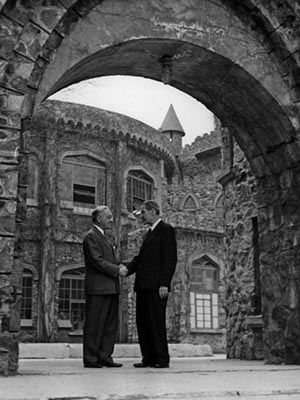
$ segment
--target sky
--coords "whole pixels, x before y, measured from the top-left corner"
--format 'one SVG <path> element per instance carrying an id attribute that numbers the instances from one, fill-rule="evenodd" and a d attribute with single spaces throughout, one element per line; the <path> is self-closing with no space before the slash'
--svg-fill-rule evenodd
<path id="1" fill-rule="evenodd" d="M 51 96 L 50 99 L 72 102 L 100 108 L 129 116 L 145 123 L 156 129 L 160 128 L 169 108 L 171 103 L 186 134 L 183 139 L 183 145 L 192 143 L 196 137 L 208 133 L 214 129 L 213 115 L 204 105 L 188 95 L 168 85 L 152 80 L 138 77 L 118 76 L 109 76 L 83 81 L 77 84 L 72 85 Z"/>

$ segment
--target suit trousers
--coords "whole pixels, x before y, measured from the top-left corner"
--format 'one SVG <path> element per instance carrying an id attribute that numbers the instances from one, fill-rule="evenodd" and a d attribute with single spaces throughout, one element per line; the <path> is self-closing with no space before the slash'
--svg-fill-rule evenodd
<path id="1" fill-rule="evenodd" d="M 147 364 L 154 364 L 158 363 L 163 364 L 169 364 L 170 356 L 169 358 L 166 327 L 166 316 L 167 298 L 161 299 L 159 295 L 158 290 L 154 291 L 150 290 L 141 290 L 136 292 L 136 321 L 139 341 L 142 357 L 142 361 Z"/>
<path id="2" fill-rule="evenodd" d="M 92 295 L 86 294 L 85 313 L 85 321 L 83 333 L 83 363 L 95 363 L 106 360 L 112 360 L 112 355 L 116 338 L 118 323 L 119 294 L 97 295 Z"/>

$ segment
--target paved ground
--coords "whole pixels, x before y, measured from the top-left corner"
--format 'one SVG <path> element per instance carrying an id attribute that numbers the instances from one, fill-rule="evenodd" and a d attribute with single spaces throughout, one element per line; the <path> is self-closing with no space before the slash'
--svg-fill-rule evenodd
<path id="1" fill-rule="evenodd" d="M 158 370 L 151 368 L 136 370 L 132 365 L 138 358 L 116 358 L 115 360 L 124 363 L 122 368 L 83 369 L 81 358 L 51 359 L 21 359 L 18 374 L 6 377 L 0 377 L 0 400 L 137 400 L 163 399 L 174 400 L 190 399 L 225 400 L 241 399 L 246 400 L 300 400 L 300 366 L 284 366 L 264 365 L 263 362 L 230 360 L 225 360 L 225 356 L 214 356 L 210 357 L 182 357 L 172 358 L 170 368 Z"/>

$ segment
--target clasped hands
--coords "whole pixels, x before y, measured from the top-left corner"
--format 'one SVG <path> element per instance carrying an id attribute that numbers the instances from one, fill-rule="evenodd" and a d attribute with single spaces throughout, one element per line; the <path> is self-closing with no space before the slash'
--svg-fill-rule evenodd
<path id="1" fill-rule="evenodd" d="M 128 271 L 127 267 L 123 264 L 119 264 L 119 275 L 123 277 L 126 277 L 128 273 Z M 164 286 L 160 286 L 159 289 L 159 295 L 162 299 L 168 296 L 168 288 Z"/>
<path id="2" fill-rule="evenodd" d="M 120 267 L 119 271 L 119 275 L 123 277 L 127 276 L 128 272 L 128 271 L 127 267 L 123 264 L 120 264 L 119 267 Z"/>

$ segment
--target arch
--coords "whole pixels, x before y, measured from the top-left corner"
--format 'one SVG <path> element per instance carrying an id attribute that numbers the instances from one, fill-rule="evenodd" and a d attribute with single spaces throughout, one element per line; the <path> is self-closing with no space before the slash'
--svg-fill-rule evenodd
<path id="1" fill-rule="evenodd" d="M 23 272 L 24 270 L 28 270 L 32 273 L 33 279 L 34 281 L 38 281 L 38 272 L 36 268 L 30 264 L 24 264 L 23 267 Z"/>
<path id="2" fill-rule="evenodd" d="M 152 179 L 154 184 L 154 188 L 157 189 L 157 179 L 155 175 L 151 172 L 149 171 L 144 167 L 140 165 L 130 165 L 132 166 L 128 166 L 124 171 L 124 175 L 123 173 L 124 179 L 125 180 L 128 175 L 130 171 L 136 171 L 140 170 L 147 175 Z"/>
<path id="3" fill-rule="evenodd" d="M 24 120 L 31 117 L 34 106 L 50 93 L 54 81 L 55 85 L 67 71 L 101 49 L 108 49 L 107 56 L 98 62 L 98 76 L 121 72 L 161 80 L 161 69 L 156 56 L 170 55 L 177 68 L 173 68 L 173 78 L 172 85 L 187 92 L 208 106 L 232 132 L 249 160 L 252 170 L 257 177 L 269 177 L 273 173 L 276 179 L 270 183 L 276 188 L 280 181 L 284 189 L 279 188 L 275 195 L 282 199 L 278 209 L 291 198 L 300 200 L 297 185 L 299 158 L 295 129 L 299 131 L 299 78 L 300 64 L 297 51 L 299 47 L 297 28 L 299 17 L 294 1 L 284 2 L 270 2 L 223 0 L 219 2 L 205 0 L 204 7 L 200 8 L 197 1 L 183 2 L 175 1 L 169 3 L 128 0 L 125 11 L 123 1 L 101 2 L 95 0 L 79 1 L 75 0 L 64 6 L 44 4 L 33 5 L 29 2 L 22 2 L 22 12 L 16 9 L 21 3 L 4 0 L 1 9 L 1 22 L 9 34 L 3 36 L 1 87 L 3 95 L 1 138 L 3 164 L 16 164 L 19 132 L 24 133 Z M 117 66 L 104 62 L 109 60 L 109 51 L 114 52 L 119 44 L 129 42 L 133 38 L 154 38 L 156 42 L 152 53 L 150 46 L 130 48 L 120 50 Z M 4 198 L 7 192 L 16 198 L 17 168 L 8 190 L 4 192 Z M 277 336 L 274 340 L 265 328 L 268 345 L 275 350 Z M 64 84 L 89 77 L 79 74 L 68 77 Z M 268 203 L 263 211 L 266 222 L 274 210 Z M 267 299 L 269 311 L 265 321 L 269 318 L 274 324 L 272 309 L 274 302 Z M 98 24 L 90 24 L 89 31 L 84 29 L 96 14 L 102 19 Z M 272 263 L 266 259 L 266 278 L 273 273 Z M 84 41 L 83 32 L 91 32 L 90 41 Z M 284 222 L 286 211 L 283 206 L 279 215 Z M 295 267 L 299 265 L 297 252 L 293 258 Z M 81 36 L 78 46 L 73 45 L 79 32 Z M 294 187 L 286 189 L 287 182 L 295 181 Z M 36 36 L 36 29 L 31 29 L 32 23 L 41 31 Z M 48 12 L 53 13 L 51 18 L 42 17 Z M 277 297 L 276 307 L 284 304 Z M 199 51 L 196 55 L 191 44 L 195 45 Z M 150 64 L 134 62 L 137 58 Z M 288 328 L 283 337 L 293 333 Z M 294 353 L 294 349 L 287 348 L 287 354 Z M 6 265 L 12 263 L 12 254 Z M 132 57 L 127 61 L 126 52 Z M 269 357 L 278 360 L 274 354 Z M 21 145 L 20 154 L 25 150 Z M 244 90 L 239 91 L 243 84 Z M 196 71 L 199 75 L 196 81 Z"/>
<path id="4" fill-rule="evenodd" d="M 216 196 L 213 202 L 213 208 L 215 209 L 216 215 L 220 218 L 224 218 L 224 214 L 223 197 L 223 192 L 219 192 Z"/>
<path id="5" fill-rule="evenodd" d="M 77 269 L 84 268 L 84 263 L 71 263 L 73 264 L 69 264 L 58 267 L 55 274 L 55 278 L 56 282 L 60 281 L 61 279 L 62 274 L 68 271 L 76 270 Z"/>
<path id="6" fill-rule="evenodd" d="M 276 146 L 281 147 L 294 142 L 296 134 L 288 116 L 280 105 L 261 83 L 243 68 L 231 60 L 197 45 L 173 39 L 140 39 L 128 41 L 94 53 L 78 63 L 68 70 L 48 92 L 47 96 L 73 83 L 89 78 L 114 74 L 128 74 L 160 80 L 160 70 L 158 60 L 163 52 L 171 54 L 174 59 L 172 85 L 194 97 L 212 111 L 232 133 L 245 153 L 255 174 L 260 176 L 272 170 L 278 173 L 278 166 L 274 165 L 273 149 L 276 153 Z M 136 56 L 142 49 L 145 54 L 138 62 L 134 62 Z M 189 66 L 189 76 L 184 75 L 184 66 L 187 62 Z M 101 67 L 101 74 L 99 74 L 99 63 Z M 285 161 L 291 162 L 290 156 Z M 122 59 L 122 67 L 119 63 Z M 273 132 L 269 136 L 268 132 Z"/>
<path id="7" fill-rule="evenodd" d="M 244 138 L 242 133 L 247 124 L 241 127 L 235 116 L 239 113 L 223 97 L 228 105 L 228 114 L 220 107 L 212 108 L 215 103 L 211 92 L 201 85 L 214 79 L 207 79 L 203 71 L 210 71 L 213 64 L 221 71 L 219 63 L 211 64 L 206 56 L 198 58 L 193 56 L 190 48 L 180 47 L 184 42 L 212 50 L 212 54 L 226 58 L 231 61 L 225 70 L 229 81 L 234 82 L 231 69 L 237 63 L 271 94 L 283 108 L 272 114 L 280 119 L 285 119 L 286 104 L 291 103 L 300 96 L 289 97 L 289 89 L 299 93 L 300 89 L 297 85 L 297 64 L 296 53 L 289 46 L 292 42 L 296 45 L 295 41 L 285 30 L 293 28 L 290 21 L 299 19 L 294 8 L 289 7 L 289 13 L 285 15 L 285 7 L 273 8 L 271 4 L 258 4 L 253 0 L 237 5 L 231 0 L 221 0 L 225 7 L 220 7 L 212 1 L 207 0 L 203 9 L 195 6 L 193 2 L 186 8 L 181 4 L 180 20 L 176 11 L 178 5 L 176 1 L 163 7 L 145 1 L 143 7 L 132 1 L 126 5 L 126 12 L 110 13 L 110 3 L 89 0 L 83 10 L 79 1 L 74 1 L 70 7 L 59 8 L 49 27 L 44 18 L 39 18 L 40 13 L 49 10 L 22 5 L 26 13 L 15 13 L 14 7 L 3 5 L 1 12 L 4 18 L 17 21 L 27 34 L 22 36 L 19 31 L 15 47 L 20 57 L 20 66 L 24 61 L 24 68 L 14 68 L 13 78 L 9 67 L 3 75 L 4 87 L 10 87 L 22 97 L 27 85 L 38 91 L 36 96 L 27 96 L 22 107 L 22 117 L 30 117 L 34 104 L 38 105 L 48 95 L 61 87 L 92 76 L 90 70 L 86 69 L 86 76 L 72 75 L 62 83 L 60 78 L 86 57 L 99 51 L 99 47 L 108 52 L 115 52 L 119 45 L 142 35 L 137 35 L 138 25 L 129 23 L 130 19 L 144 21 L 142 38 L 149 37 L 166 44 L 153 53 L 141 47 L 144 55 L 139 60 L 148 57 L 147 64 L 153 72 L 151 78 L 161 80 L 161 69 L 157 62 L 165 53 L 182 66 L 187 58 L 190 65 L 188 76 L 194 70 L 202 71 L 203 75 L 196 87 L 191 80 L 184 82 L 184 77 L 174 80 L 174 86 L 184 90 L 207 105 L 222 121 L 225 126 L 233 116 L 231 130 L 248 156 L 251 150 L 247 148 L 247 143 L 253 144 L 252 155 L 256 160 L 252 164 L 253 172 L 257 166 L 261 175 L 264 167 L 268 170 L 274 168 L 279 151 L 287 153 L 284 162 L 280 164 L 280 169 L 294 157 L 293 132 L 293 125 L 297 127 L 297 116 L 292 111 L 290 119 L 294 123 L 285 125 L 287 129 L 281 129 L 278 124 L 278 132 L 288 132 L 284 139 L 279 133 L 275 146 L 269 145 L 272 153 L 266 163 L 264 151 L 258 146 L 267 137 L 254 130 L 249 129 Z M 39 38 L 40 46 L 34 48 L 28 44 L 36 40 L 31 29 L 26 30 L 28 21 L 33 21 L 45 33 Z M 120 73 L 110 64 L 100 63 L 97 76 Z M 249 119 L 256 122 L 260 120 L 271 121 L 265 109 L 262 113 L 249 115 Z M 136 65 L 137 71 L 130 71 L 137 76 L 147 76 L 142 64 L 130 62 L 130 69 Z M 261 68 L 262 63 L 268 66 L 274 79 L 267 79 L 266 70 Z M 114 9 L 123 11 L 124 3 L 115 0 Z M 226 89 L 226 76 L 222 77 L 219 87 Z M 176 48 L 172 48 L 165 42 L 177 40 Z M 82 33 L 82 25 L 86 26 L 86 43 Z M 73 18 L 74 10 L 79 17 L 75 25 Z M 100 19 L 96 25 L 99 29 L 95 30 L 94 18 Z M 107 35 L 113 25 L 116 28 L 111 35 Z M 261 111 L 260 103 L 252 102 L 257 105 L 256 110 Z M 120 29 L 127 20 L 127 30 Z M 72 45 L 77 39 L 81 46 Z M 23 21 L 22 15 L 28 15 L 28 19 Z M 268 124 L 269 131 L 277 132 Z M 151 19 L 147 18 L 148 14 L 156 17 Z M 123 64 L 125 57 L 119 57 Z M 210 18 L 214 22 L 209 26 Z M 251 31 L 247 30 L 247 26 L 251 26 Z M 92 68 L 96 69 L 97 61 Z M 274 85 L 275 80 L 281 83 Z M 154 57 L 159 52 L 159 58 Z M 179 68 L 182 72 L 187 69 Z M 126 70 L 124 63 L 122 69 Z M 106 65 L 109 71 L 105 71 Z"/>
<path id="8" fill-rule="evenodd" d="M 210 263 L 214 266 L 218 268 L 219 268 L 219 264 L 209 256 L 206 254 L 202 254 L 201 256 L 197 257 L 192 261 L 192 265 L 193 265 L 198 262 L 198 261 L 203 260 Z"/>
<path id="9" fill-rule="evenodd" d="M 187 194 L 186 194 L 181 201 L 179 206 L 179 210 L 185 211 L 184 210 L 186 209 L 184 208 L 186 203 L 189 199 L 193 199 L 192 200 L 195 206 L 195 208 L 191 210 L 185 210 L 188 211 L 194 211 L 198 210 L 199 206 L 199 203 L 197 198 L 195 194 L 191 192 Z"/>
<path id="10" fill-rule="evenodd" d="M 102 157 L 97 154 L 85 149 L 80 149 L 78 150 L 65 150 L 59 153 L 58 158 L 58 163 L 61 165 L 63 161 L 64 158 L 70 156 L 76 156 L 85 155 L 102 163 L 106 165 L 107 161 Z"/>
<path id="11" fill-rule="evenodd" d="M 212 264 L 219 266 L 219 268 L 223 268 L 224 267 L 224 263 L 222 259 L 211 253 L 207 252 L 201 252 L 195 251 L 189 256 L 188 261 L 188 265 L 192 265 L 197 259 L 205 258 L 211 261 Z"/>

